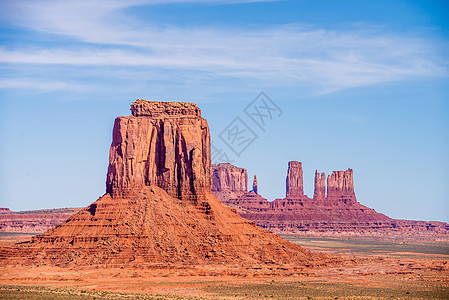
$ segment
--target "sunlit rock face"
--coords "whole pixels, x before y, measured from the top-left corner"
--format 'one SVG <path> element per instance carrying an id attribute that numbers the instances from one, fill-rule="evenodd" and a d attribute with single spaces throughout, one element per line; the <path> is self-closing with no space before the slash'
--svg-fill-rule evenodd
<path id="1" fill-rule="evenodd" d="M 114 197 L 118 195 L 125 196 L 136 191 L 145 186 L 155 185 L 165 190 L 169 195 L 181 199 L 196 199 L 204 196 L 204 190 L 210 191 L 211 185 L 210 140 L 209 128 L 206 120 L 202 118 L 200 109 L 194 103 L 174 102 L 158 102 L 138 100 L 131 105 L 132 116 L 116 118 L 113 131 L 113 138 L 110 150 L 110 154 L 106 185 L 106 191 Z"/>

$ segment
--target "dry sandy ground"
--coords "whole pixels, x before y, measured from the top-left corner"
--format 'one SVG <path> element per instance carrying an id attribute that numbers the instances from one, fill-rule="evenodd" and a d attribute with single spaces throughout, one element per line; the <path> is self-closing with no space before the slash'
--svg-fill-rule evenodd
<path id="1" fill-rule="evenodd" d="M 109 268 L 97 267 L 71 269 L 47 266 L 35 267 L 25 267 L 9 266 L 0 268 L 0 298 L 5 299 L 163 299 L 321 299 L 449 299 L 449 244 L 405 244 L 357 240 L 327 239 L 296 237 L 287 237 L 291 240 L 309 249 L 324 251 L 330 253 L 344 253 L 349 259 L 353 258 L 362 262 L 352 266 L 312 270 L 309 275 L 269 276 L 255 274 L 251 276 L 198 276 L 198 274 L 206 274 L 205 270 L 185 269 L 174 270 L 138 268 Z M 26 239 L 25 234 L 0 237 L 0 245 Z M 221 273 L 217 267 L 216 272 Z M 239 273 L 244 274 L 244 269 Z"/>

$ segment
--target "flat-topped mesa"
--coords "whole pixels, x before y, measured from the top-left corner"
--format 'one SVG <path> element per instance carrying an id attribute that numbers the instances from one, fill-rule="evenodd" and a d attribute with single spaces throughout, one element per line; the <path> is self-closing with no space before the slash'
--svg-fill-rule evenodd
<path id="1" fill-rule="evenodd" d="M 315 172 L 314 189 L 314 194 L 313 199 L 316 200 L 324 200 L 326 195 L 325 194 L 325 182 L 326 180 L 325 173 L 318 173 L 317 169 Z"/>
<path id="2" fill-rule="evenodd" d="M 118 117 L 115 121 L 109 159 L 109 164 L 106 183 L 106 192 L 112 195 L 126 197 L 139 191 L 145 186 L 155 185 L 165 190 L 169 195 L 181 199 L 195 199 L 211 191 L 210 135 L 207 121 L 201 117 L 201 110 L 194 103 L 172 102 L 160 102 L 141 100 L 137 100 L 131 106 L 132 115 L 127 117 Z"/>
<path id="3" fill-rule="evenodd" d="M 286 198 L 299 198 L 303 196 L 304 196 L 303 187 L 303 176 L 302 163 L 300 162 L 294 161 L 290 161 L 288 164 L 288 168 L 286 180 Z"/>
<path id="4" fill-rule="evenodd" d="M 244 193 L 248 191 L 248 181 L 247 170 L 243 168 L 239 168 L 228 163 L 221 163 L 217 165 L 212 164 L 212 191 L 224 192 L 227 191 L 231 192 Z"/>
<path id="5" fill-rule="evenodd" d="M 349 203 L 348 200 L 356 201 L 354 189 L 353 178 L 353 169 L 349 169 L 345 171 L 333 171 L 333 173 L 327 177 L 327 200 L 334 200 L 336 199 L 344 201 L 345 203 Z"/>

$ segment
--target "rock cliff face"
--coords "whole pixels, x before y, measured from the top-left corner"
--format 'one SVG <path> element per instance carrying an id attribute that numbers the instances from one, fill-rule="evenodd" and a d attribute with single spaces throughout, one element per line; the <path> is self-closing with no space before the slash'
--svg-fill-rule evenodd
<path id="1" fill-rule="evenodd" d="M 303 196 L 304 196 L 303 187 L 303 173 L 302 166 L 301 162 L 294 161 L 290 161 L 288 164 L 288 168 L 286 182 L 286 198 L 299 198 Z"/>
<path id="2" fill-rule="evenodd" d="M 241 192 L 242 193 L 247 192 L 248 188 L 248 178 L 246 169 L 236 167 L 228 163 L 223 163 L 216 165 L 212 164 L 212 180 L 213 184 L 211 190 L 220 192 L 223 191 L 232 191 L 237 193 Z"/>
<path id="3" fill-rule="evenodd" d="M 221 163 L 217 165 L 212 164 L 212 190 L 215 196 L 217 196 L 224 201 L 227 199 L 234 199 L 242 195 L 248 191 L 248 181 L 247 170 L 243 168 L 236 167 L 231 164 L 227 163 Z"/>
<path id="4" fill-rule="evenodd" d="M 114 125 L 106 187 L 108 192 L 96 201 L 72 216 L 62 224 L 42 234 L 33 237 L 32 241 L 9 248 L 0 248 L 0 264 L 11 263 L 22 263 L 68 265 L 114 265 L 175 269 L 202 267 L 211 266 L 212 273 L 221 270 L 242 269 L 250 273 L 252 268 L 262 269 L 267 273 L 285 270 L 297 271 L 305 265 L 314 266 L 332 263 L 330 256 L 311 253 L 259 227 L 237 215 L 235 210 L 224 205 L 211 194 L 210 136 L 207 123 L 201 116 L 200 111 L 194 104 L 157 102 L 138 100 L 131 106 L 132 116 L 117 118 Z M 247 186 L 246 170 L 222 167 L 225 171 L 212 174 L 219 174 L 214 191 L 230 189 L 246 192 Z"/>
<path id="5" fill-rule="evenodd" d="M 258 225 L 275 233 L 292 234 L 315 234 L 319 235 L 348 233 L 353 234 L 381 234 L 399 232 L 403 234 L 433 235 L 438 234 L 449 235 L 449 225 L 441 222 L 433 222 L 398 220 L 392 219 L 380 213 L 357 202 L 354 190 L 353 175 L 352 168 L 345 171 L 334 171 L 327 179 L 327 197 L 325 192 L 326 188 L 325 181 L 326 177 L 324 173 L 315 172 L 315 187 L 313 200 L 303 194 L 301 162 L 289 162 L 286 181 L 287 185 L 286 198 L 269 201 L 252 191 L 223 201 L 227 204 L 235 208 L 241 216 L 253 221 Z"/>
<path id="6" fill-rule="evenodd" d="M 116 118 L 113 131 L 113 139 L 110 151 L 110 155 L 106 186 L 106 192 L 113 196 L 128 196 L 146 186 L 154 185 L 163 189 L 171 196 L 181 199 L 191 199 L 195 200 L 199 197 L 204 197 L 204 191 L 209 190 L 211 186 L 210 165 L 210 137 L 207 122 L 201 116 L 201 110 L 191 103 L 171 102 L 151 102 L 143 100 L 137 100 L 131 105 L 132 116 Z"/>
<path id="7" fill-rule="evenodd" d="M 319 201 L 324 200 L 326 196 L 325 192 L 326 188 L 325 181 L 325 173 L 318 173 L 317 169 L 315 172 L 314 189 L 314 194 L 313 199 L 317 201 Z"/>
<path id="8" fill-rule="evenodd" d="M 345 171 L 333 171 L 332 174 L 327 177 L 327 198 L 330 200 L 339 200 L 345 202 L 352 201 L 356 201 L 354 189 L 353 178 L 353 169 L 349 169 Z"/>

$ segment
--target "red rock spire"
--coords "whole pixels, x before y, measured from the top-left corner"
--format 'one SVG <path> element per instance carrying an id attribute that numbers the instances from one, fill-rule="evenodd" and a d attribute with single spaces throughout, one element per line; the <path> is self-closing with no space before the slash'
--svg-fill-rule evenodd
<path id="1" fill-rule="evenodd" d="M 254 175 L 253 186 L 253 191 L 256 193 L 254 194 L 258 194 L 258 186 L 257 179 L 256 175 Z"/>
<path id="2" fill-rule="evenodd" d="M 325 199 L 325 179 L 326 181 L 325 173 L 318 173 L 317 169 L 315 172 L 314 189 L 314 194 L 313 199 L 316 200 L 321 200 Z"/>
<path id="3" fill-rule="evenodd" d="M 288 164 L 288 168 L 286 182 L 286 198 L 299 198 L 303 196 L 304 196 L 303 187 L 303 173 L 302 166 L 301 162 L 294 161 L 290 161 Z"/>

